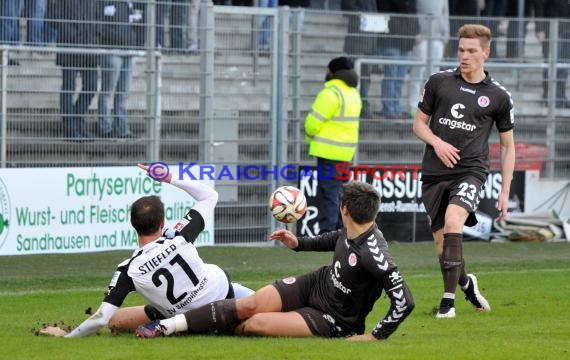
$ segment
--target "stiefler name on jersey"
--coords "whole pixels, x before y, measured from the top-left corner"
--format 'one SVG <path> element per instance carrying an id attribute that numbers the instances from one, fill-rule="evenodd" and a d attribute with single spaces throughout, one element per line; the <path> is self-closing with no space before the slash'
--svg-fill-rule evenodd
<path id="1" fill-rule="evenodd" d="M 143 275 L 151 271 L 155 268 L 159 266 L 163 260 L 165 260 L 168 256 L 169 255 L 174 252 L 177 248 L 175 244 L 172 244 L 162 252 L 157 255 L 146 262 L 143 265 L 139 266 L 139 269 Z"/>

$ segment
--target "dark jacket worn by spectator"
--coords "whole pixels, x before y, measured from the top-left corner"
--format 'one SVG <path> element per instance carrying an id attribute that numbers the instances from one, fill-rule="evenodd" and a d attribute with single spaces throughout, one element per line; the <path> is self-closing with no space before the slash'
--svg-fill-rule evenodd
<path id="1" fill-rule="evenodd" d="M 419 39 L 419 22 L 417 16 L 416 0 L 379 0 L 377 4 L 379 12 L 389 14 L 388 26 L 389 30 L 389 34 L 382 34 L 379 38 L 379 51 L 384 58 L 396 60 L 407 60 L 411 59 L 411 53 L 414 46 Z M 401 107 L 402 89 L 405 77 L 409 70 L 409 65 L 405 64 L 388 63 L 383 66 L 384 76 L 381 83 L 382 105 L 382 112 L 384 117 L 388 119 L 399 119 L 410 115 L 402 111 Z"/>
<path id="2" fill-rule="evenodd" d="M 558 26 L 558 34 L 557 53 L 553 56 L 557 56 L 557 62 L 570 62 L 570 2 L 562 0 L 534 0 L 535 10 L 535 17 L 545 18 L 545 21 L 537 21 L 537 32 L 544 32 L 544 41 L 542 44 L 543 55 L 547 63 L 550 58 L 550 49 L 552 30 L 550 27 L 549 19 L 559 19 Z M 556 71 L 555 96 L 554 94 L 556 108 L 570 108 L 570 101 L 567 97 L 566 92 L 566 85 L 569 74 L 569 70 L 564 68 L 558 68 Z M 543 100 L 549 100 L 549 80 L 548 69 L 544 69 L 543 76 Z"/>
<path id="3" fill-rule="evenodd" d="M 60 46 L 79 47 L 98 47 L 101 41 L 101 26 L 99 22 L 96 1 L 66 0 L 59 0 L 55 5 L 52 14 L 57 21 L 56 26 L 58 33 L 58 42 Z M 62 66 L 70 66 L 93 67 L 97 66 L 97 54 L 80 54 L 58 53 L 56 57 L 56 64 Z"/>
<path id="4" fill-rule="evenodd" d="M 394 14 L 388 22 L 389 32 L 388 36 L 381 36 L 379 39 L 379 46 L 383 48 L 397 48 L 403 51 L 411 51 L 416 42 L 416 37 L 419 32 L 419 23 L 416 16 L 417 12 L 415 0 L 377 0 L 378 12 Z"/>
<path id="5" fill-rule="evenodd" d="M 369 55 L 376 56 L 378 53 L 377 44 L 378 46 L 377 34 L 362 31 L 360 25 L 361 20 L 360 15 L 363 13 L 370 13 L 374 14 L 378 12 L 376 0 L 342 0 L 341 5 L 341 10 L 359 14 L 348 14 L 348 29 L 344 44 L 344 52 L 352 56 L 357 55 Z"/>
<path id="6" fill-rule="evenodd" d="M 101 31 L 101 44 L 105 47 L 114 46 L 122 48 L 132 47 L 136 45 L 137 39 L 131 16 L 134 15 L 128 1 L 124 0 L 116 1 L 98 0 L 98 11 L 103 11 L 101 18 L 104 22 Z M 114 11 L 113 15 L 105 14 L 105 7 L 111 7 Z"/>
<path id="7" fill-rule="evenodd" d="M 60 110 L 62 114 L 64 137 L 70 138 L 74 141 L 81 141 L 92 136 L 86 128 L 85 117 L 91 102 L 97 91 L 98 74 L 97 69 L 99 57 L 96 53 L 62 53 L 56 55 L 56 64 L 62 66 L 62 86 L 60 94 Z M 69 0 L 61 0 L 54 4 L 53 15 L 57 20 L 58 42 L 62 47 L 89 48 L 99 47 L 101 38 L 101 27 L 97 9 L 97 1 Z M 76 79 L 78 75 L 82 78 L 80 88 L 76 87 Z"/>

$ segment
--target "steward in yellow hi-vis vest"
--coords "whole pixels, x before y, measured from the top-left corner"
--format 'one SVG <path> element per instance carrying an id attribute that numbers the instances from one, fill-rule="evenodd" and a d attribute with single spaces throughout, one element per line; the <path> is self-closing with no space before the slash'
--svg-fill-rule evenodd
<path id="1" fill-rule="evenodd" d="M 338 161 L 348 162 L 352 161 L 358 142 L 359 120 L 362 104 L 359 92 L 356 88 L 359 79 L 353 68 L 352 61 L 344 56 L 332 60 L 329 64 L 324 87 L 318 94 L 312 105 L 311 112 L 306 116 L 305 127 L 306 140 L 309 146 L 309 155 L 319 158 Z"/>
<path id="2" fill-rule="evenodd" d="M 304 127 L 310 155 L 317 159 L 317 189 L 316 204 L 317 214 L 315 223 L 310 226 L 314 235 L 339 229 L 343 225 L 339 215 L 339 196 L 343 182 L 339 176 L 339 168 L 347 170 L 348 165 L 343 163 L 348 163 L 352 161 L 356 150 L 359 136 L 359 120 L 362 104 L 359 92 L 356 88 L 359 79 L 353 68 L 353 62 L 345 57 L 339 57 L 330 61 L 327 67 L 325 86 L 317 95 L 312 105 L 311 112 L 307 115 Z"/>

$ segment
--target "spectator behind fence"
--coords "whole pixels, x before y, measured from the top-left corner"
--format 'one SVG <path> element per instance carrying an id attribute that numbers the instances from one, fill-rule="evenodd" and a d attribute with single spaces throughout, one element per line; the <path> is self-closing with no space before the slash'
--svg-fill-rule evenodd
<path id="1" fill-rule="evenodd" d="M 542 3 L 535 2 L 536 7 L 536 18 L 557 18 L 560 20 L 558 24 L 558 41 L 557 54 L 558 62 L 563 63 L 570 63 L 570 3 L 565 0 L 542 0 Z M 560 108 L 570 108 L 570 102 L 566 95 L 566 84 L 569 72 L 568 68 L 558 68 L 556 71 L 555 100 L 555 107 Z M 542 44 L 543 55 L 547 62 L 550 56 L 550 44 L 549 40 L 551 35 L 548 22 L 537 22 L 537 36 Z M 543 73 L 543 100 L 548 101 L 548 71 L 546 68 Z"/>
<path id="2" fill-rule="evenodd" d="M 303 30 L 305 13 L 304 8 L 311 8 L 311 0 L 278 0 L 278 6 L 287 6 L 291 8 L 291 10 L 296 9 L 299 11 L 298 20 L 299 24 L 299 28 L 302 33 Z M 292 15 L 292 11 L 289 18 L 290 22 L 290 26 L 293 26 Z M 297 30 L 292 28 L 291 33 Z"/>
<path id="3" fill-rule="evenodd" d="M 458 41 L 456 34 L 458 33 L 458 29 L 464 24 L 468 22 L 472 22 L 473 20 L 467 18 L 479 17 L 481 9 L 484 5 L 484 0 L 449 0 L 450 28 L 450 33 L 454 35 L 449 41 L 446 53 L 447 53 L 446 57 L 455 59 L 457 55 Z"/>
<path id="4" fill-rule="evenodd" d="M 353 14 L 348 14 L 348 28 L 344 43 L 344 52 L 350 56 L 355 61 L 361 57 L 377 56 L 378 52 L 378 39 L 376 33 L 366 32 L 361 29 L 361 19 L 362 13 L 378 13 L 376 0 L 342 0 L 341 5 L 341 10 L 355 13 Z M 362 63 L 360 69 L 360 92 L 362 100 L 362 108 L 361 117 L 366 118 L 372 117 L 372 108 L 368 99 L 368 91 L 370 83 L 370 76 L 373 70 L 376 66 L 370 64 Z"/>
<path id="5" fill-rule="evenodd" d="M 382 56 L 389 59 L 404 61 L 411 59 L 411 51 L 415 44 L 419 33 L 419 24 L 416 14 L 416 0 L 388 0 L 378 2 L 378 11 L 384 13 L 388 13 L 392 14 L 388 22 L 389 34 L 379 37 L 379 48 Z M 409 69 L 409 65 L 399 64 L 386 64 L 384 67 L 384 75 L 381 86 L 383 110 L 382 108 L 383 116 L 388 119 L 398 119 L 406 116 L 402 113 L 400 104 L 404 79 Z"/>
<path id="6" fill-rule="evenodd" d="M 63 119 L 63 133 L 65 137 L 77 140 L 90 138 L 93 136 L 86 129 L 85 117 L 91 102 L 97 91 L 97 84 L 98 76 L 97 69 L 99 55 L 87 53 L 69 53 L 59 52 L 56 57 L 56 64 L 62 67 L 62 86 L 60 96 L 60 106 Z M 58 42 L 62 47 L 98 47 L 100 43 L 101 32 L 100 21 L 97 17 L 98 1 L 70 0 L 61 0 L 56 3 L 54 10 L 54 16 L 57 20 Z M 76 88 L 76 78 L 78 74 L 81 78 L 81 88 Z M 79 94 L 74 101 L 75 91 Z"/>
<path id="7" fill-rule="evenodd" d="M 201 0 L 190 0 L 189 12 L 188 29 L 188 50 L 192 53 L 196 53 L 199 49 L 199 22 L 200 6 Z"/>
<path id="8" fill-rule="evenodd" d="M 521 20 L 517 19 L 519 10 L 519 0 L 507 0 L 505 15 L 506 17 L 511 18 L 508 23 L 507 30 L 506 57 L 510 59 L 522 58 L 524 54 L 524 39 L 526 31 L 527 20 Z M 533 13 L 537 14 L 538 9 L 542 6 L 539 4 L 545 0 L 524 0 L 524 18 L 531 17 Z M 522 28 L 522 33 L 519 33 L 519 27 L 520 21 L 523 21 Z"/>
<path id="9" fill-rule="evenodd" d="M 427 65 L 428 61 L 428 53 L 432 62 L 432 66 L 429 70 L 429 75 L 426 71 L 426 66 L 415 66 L 411 68 L 409 83 L 409 104 L 412 117 L 415 117 L 415 110 L 420 99 L 420 86 L 427 80 L 427 76 L 436 72 L 440 69 L 437 63 L 443 59 L 446 44 L 450 36 L 449 27 L 449 13 L 448 0 L 417 0 L 417 12 L 419 16 L 420 36 L 420 40 L 413 49 L 413 59 L 417 61 L 421 61 Z"/>
<path id="10" fill-rule="evenodd" d="M 46 13 L 44 20 L 44 43 L 48 46 L 55 46 L 57 42 L 57 23 L 55 19 L 53 12 L 57 5 L 58 0 L 48 0 L 47 4 Z"/>
<path id="11" fill-rule="evenodd" d="M 260 51 L 265 52 L 269 51 L 269 43 L 271 32 L 272 17 L 264 15 L 258 17 L 257 27 L 258 29 L 258 46 Z M 278 6 L 278 0 L 258 0 L 258 7 L 274 8 Z"/>
<path id="12" fill-rule="evenodd" d="M 16 45 L 20 43 L 20 16 L 25 15 L 27 20 L 26 39 L 26 44 L 41 46 L 44 42 L 44 21 L 47 9 L 47 0 L 2 0 L 0 3 L 0 41 L 3 43 Z"/>
<path id="13" fill-rule="evenodd" d="M 505 12 L 506 10 L 505 5 L 505 0 L 485 0 L 484 7 L 481 12 L 481 16 L 487 18 L 484 20 L 484 24 L 489 27 L 492 33 L 498 35 L 499 31 L 499 25 L 501 21 L 501 18 L 505 16 Z M 496 44 L 496 41 L 492 41 L 490 51 L 490 57 L 496 57 L 498 56 Z"/>
<path id="14" fill-rule="evenodd" d="M 361 100 L 360 95 L 356 87 L 358 83 L 358 76 L 354 70 L 353 63 L 348 57 L 337 57 L 330 61 L 326 70 L 324 87 L 320 90 L 313 103 L 304 125 L 306 142 L 309 148 L 309 155 L 316 158 L 319 171 L 317 190 L 318 211 L 317 220 L 319 228 L 316 232 L 320 234 L 338 229 L 343 226 L 339 215 L 339 195 L 343 181 L 337 177 L 339 168 L 342 164 L 352 161 L 358 144 L 361 106 Z"/>
<path id="15" fill-rule="evenodd" d="M 169 17 L 169 29 L 170 47 L 176 51 L 180 51 L 184 49 L 184 31 L 188 24 L 188 12 L 189 0 L 158 0 L 156 4 L 156 46 L 166 48 L 165 37 L 166 28 L 165 24 L 166 18 Z"/>
<path id="16" fill-rule="evenodd" d="M 44 34 L 45 18 L 47 11 L 47 0 L 18 0 L 24 4 L 24 11 L 27 18 L 27 26 L 26 43 L 30 45 L 43 46 L 44 42 Z M 3 0 L 3 2 L 8 1 L 12 1 L 10 0 Z"/>
<path id="17" fill-rule="evenodd" d="M 47 0 L 12 0 L 2 0 L 0 3 L 0 44 L 16 45 L 20 44 L 20 17 L 25 7 L 28 19 L 27 24 L 27 45 L 43 45 L 43 24 L 47 6 Z M 9 54 L 8 65 L 16 66 L 20 63 Z"/>
<path id="18" fill-rule="evenodd" d="M 20 0 L 2 0 L 0 3 L 0 44 L 17 45 L 19 42 L 19 18 L 21 9 L 20 6 Z M 10 57 L 7 64 L 15 66 L 20 65 L 18 61 Z"/>
<path id="19" fill-rule="evenodd" d="M 100 136 L 106 138 L 132 138 L 127 117 L 127 99 L 129 94 L 133 71 L 133 55 L 105 54 L 100 57 L 101 77 L 101 91 L 98 98 Z M 129 0 L 110 1 L 106 0 L 99 0 L 99 9 L 103 14 L 103 20 L 101 44 L 107 49 L 125 49 L 133 48 L 136 44 L 136 35 L 133 23 L 142 21 L 142 14 L 134 8 L 133 2 Z M 113 111 L 110 110 L 112 101 Z"/>

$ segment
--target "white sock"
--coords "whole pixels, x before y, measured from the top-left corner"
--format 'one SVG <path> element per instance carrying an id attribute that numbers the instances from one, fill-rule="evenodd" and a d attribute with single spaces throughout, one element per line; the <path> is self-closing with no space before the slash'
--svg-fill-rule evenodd
<path id="1" fill-rule="evenodd" d="M 254 293 L 255 291 L 242 285 L 238 283 L 232 283 L 233 288 L 234 290 L 234 294 L 236 299 L 242 298 L 250 295 Z"/>
<path id="2" fill-rule="evenodd" d="M 188 329 L 186 319 L 183 313 L 170 318 L 166 319 L 160 321 L 160 323 L 165 329 L 164 334 L 169 335 L 174 333 L 186 331 Z"/>
<path id="3" fill-rule="evenodd" d="M 443 296 L 441 297 L 444 298 L 449 299 L 453 299 L 453 300 L 455 299 L 455 295 L 454 293 L 450 293 L 444 292 Z"/>

